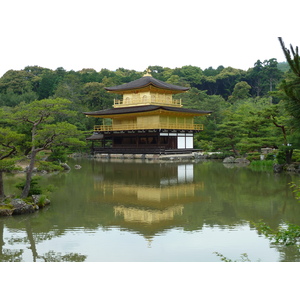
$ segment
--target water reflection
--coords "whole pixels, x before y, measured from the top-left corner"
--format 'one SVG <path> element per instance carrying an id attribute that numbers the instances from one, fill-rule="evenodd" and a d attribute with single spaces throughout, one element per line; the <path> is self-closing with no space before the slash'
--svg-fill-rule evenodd
<path id="1" fill-rule="evenodd" d="M 52 203 L 50 207 L 32 215 L 11 217 L 0 219 L 0 261 L 131 261 L 135 260 L 150 261 L 170 260 L 175 261 L 214 261 L 213 252 L 231 251 L 228 256 L 233 259 L 243 253 L 258 253 L 257 259 L 274 261 L 274 249 L 279 253 L 278 260 L 287 261 L 299 260 L 299 252 L 269 244 L 267 240 L 258 235 L 252 223 L 262 220 L 274 229 L 284 221 L 300 225 L 300 206 L 293 197 L 287 184 L 295 179 L 286 174 L 276 175 L 272 173 L 251 171 L 247 168 L 226 168 L 220 163 L 213 162 L 183 163 L 176 162 L 102 161 L 84 159 L 70 162 L 71 167 L 77 163 L 83 167 L 77 170 L 73 168 L 70 173 L 43 176 L 42 184 L 52 184 L 58 188 L 52 196 Z M 233 249 L 240 245 L 241 252 L 236 255 Z M 6 182 L 11 182 L 14 178 L 8 177 Z M 234 238 L 228 240 L 228 234 Z"/>
<path id="2" fill-rule="evenodd" d="M 200 192 L 204 190 L 204 185 L 203 181 L 194 182 L 194 164 L 153 163 L 143 164 L 128 162 L 103 162 L 99 165 L 96 161 L 93 165 L 95 174 L 100 174 L 94 177 L 94 186 L 95 196 L 88 201 L 98 203 L 104 202 L 112 205 L 114 217 L 111 221 L 114 225 L 131 230 L 143 235 L 149 241 L 153 236 L 160 233 L 166 229 L 182 225 L 181 220 L 184 210 L 184 205 L 202 200 L 208 199 L 208 197 L 201 197 Z"/>

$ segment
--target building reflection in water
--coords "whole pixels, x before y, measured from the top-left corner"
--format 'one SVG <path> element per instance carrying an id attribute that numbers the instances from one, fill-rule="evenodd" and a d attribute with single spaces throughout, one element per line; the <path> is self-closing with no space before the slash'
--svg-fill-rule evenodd
<path id="1" fill-rule="evenodd" d="M 111 164 L 101 164 L 102 172 L 95 177 L 94 187 L 106 200 L 113 205 L 115 219 L 113 224 L 128 230 L 136 231 L 145 236 L 148 240 L 154 235 L 168 228 L 182 225 L 182 217 L 184 210 L 184 205 L 192 202 L 199 201 L 199 197 L 195 196 L 197 191 L 202 191 L 204 187 L 203 182 L 194 182 L 194 164 L 166 163 L 150 163 L 143 170 L 138 163 L 120 163 Z"/>

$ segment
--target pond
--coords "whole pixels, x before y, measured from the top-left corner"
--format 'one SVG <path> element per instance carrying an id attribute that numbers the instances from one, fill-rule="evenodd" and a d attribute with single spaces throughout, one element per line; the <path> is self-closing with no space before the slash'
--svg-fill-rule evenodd
<path id="1" fill-rule="evenodd" d="M 0 261 L 15 261 L 34 262 L 57 261 L 112 262 L 220 262 L 222 255 L 234 261 L 244 257 L 254 262 L 300 261 L 299 250 L 293 246 L 281 246 L 272 244 L 269 239 L 259 233 L 253 224 L 262 221 L 274 229 L 287 222 L 300 225 L 300 203 L 296 201 L 288 184 L 292 181 L 297 181 L 300 176 L 288 174 L 275 174 L 271 171 L 254 171 L 247 167 L 238 167 L 213 160 L 194 162 L 167 162 L 159 161 L 78 159 L 69 161 L 72 171 L 65 173 L 42 175 L 41 185 L 53 185 L 55 189 L 51 196 L 51 206 L 30 215 L 4 217 L 0 218 Z M 14 185 L 22 174 L 7 176 L 5 178 L 7 194 L 15 192 Z M 73 168 L 76 164 L 81 165 L 80 169 Z"/>

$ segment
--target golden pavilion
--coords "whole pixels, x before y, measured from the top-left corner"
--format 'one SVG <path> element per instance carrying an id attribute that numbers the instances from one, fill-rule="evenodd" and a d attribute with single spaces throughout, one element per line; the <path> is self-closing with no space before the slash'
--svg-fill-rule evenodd
<path id="1" fill-rule="evenodd" d="M 144 76 L 131 82 L 116 86 L 104 88 L 109 92 L 122 95 L 122 99 L 114 100 L 113 108 L 99 111 L 87 112 L 83 113 L 88 117 L 103 118 L 103 125 L 96 125 L 94 129 L 94 134 L 87 139 L 93 141 L 93 153 L 100 153 L 145 154 L 166 153 L 184 153 L 193 151 L 193 138 L 195 133 L 203 130 L 203 124 L 194 124 L 194 116 L 200 116 L 209 115 L 211 111 L 206 111 L 191 109 L 186 109 L 182 107 L 181 100 L 175 99 L 172 96 L 179 93 L 187 92 L 189 88 L 175 85 L 164 82 L 154 78 L 147 72 Z M 94 145 L 98 142 L 97 146 Z"/>

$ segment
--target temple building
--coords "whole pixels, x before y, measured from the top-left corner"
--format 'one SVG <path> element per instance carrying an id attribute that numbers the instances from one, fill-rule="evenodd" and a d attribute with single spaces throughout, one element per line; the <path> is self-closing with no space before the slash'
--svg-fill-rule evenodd
<path id="1" fill-rule="evenodd" d="M 199 132 L 203 130 L 203 124 L 194 124 L 194 117 L 208 115 L 212 112 L 199 110 L 182 108 L 181 100 L 172 98 L 176 94 L 186 92 L 189 88 L 175 85 L 164 82 L 154 78 L 147 72 L 143 77 L 128 83 L 112 87 L 105 88 L 108 92 L 122 95 L 122 99 L 114 100 L 113 108 L 99 111 L 85 112 L 84 114 L 88 117 L 103 118 L 103 125 L 96 125 L 94 129 L 94 134 L 87 139 L 92 141 L 93 153 L 117 153 L 130 154 L 139 153 L 144 154 L 176 152 L 178 153 L 193 152 L 193 141 L 194 133 Z"/>

